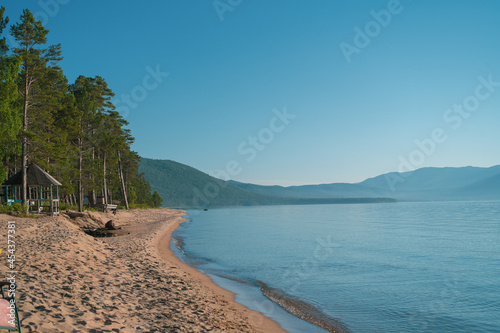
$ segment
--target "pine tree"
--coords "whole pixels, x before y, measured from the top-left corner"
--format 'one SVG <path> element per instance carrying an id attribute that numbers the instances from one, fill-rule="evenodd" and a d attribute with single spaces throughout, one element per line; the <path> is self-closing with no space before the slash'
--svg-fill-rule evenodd
<path id="1" fill-rule="evenodd" d="M 22 143 L 21 163 L 22 177 L 22 196 L 23 204 L 27 204 L 27 181 L 26 172 L 29 156 L 29 146 L 30 140 L 36 133 L 30 132 L 30 125 L 34 118 L 35 109 L 42 110 L 43 100 L 52 91 L 47 91 L 52 87 L 48 87 L 42 83 L 50 75 L 57 70 L 56 63 L 61 60 L 61 49 L 60 44 L 43 48 L 47 41 L 47 35 L 50 31 L 45 29 L 40 21 L 36 21 L 32 13 L 26 8 L 20 18 L 21 22 L 11 27 L 11 34 L 19 45 L 19 47 L 13 49 L 14 54 L 20 58 L 22 62 L 18 81 L 22 104 L 22 117 L 23 121 L 22 126 L 23 130 L 21 139 Z M 44 120 L 51 121 L 48 117 Z"/>
<path id="2" fill-rule="evenodd" d="M 5 7 L 1 6 L 0 9 L 0 36 L 1 37 L 4 29 L 8 23 L 10 18 L 6 17 L 4 19 Z M 7 51 L 8 51 L 8 46 L 7 46 L 5 37 L 1 38 L 0 37 L 0 52 L 0 56 L 5 56 Z"/>
<path id="3" fill-rule="evenodd" d="M 52 162 L 50 166 L 51 174 L 64 185 L 60 190 L 61 197 L 68 199 L 77 192 L 77 184 L 74 180 L 78 178 L 77 170 L 78 150 L 74 143 L 79 131 L 78 114 L 75 105 L 75 99 L 73 93 L 66 93 L 60 102 L 60 108 L 53 112 L 53 127 L 49 139 L 53 144 L 54 150 L 49 152 L 51 154 L 49 158 Z"/>
<path id="4" fill-rule="evenodd" d="M 129 208 L 129 204 L 125 177 L 124 172 L 124 166 L 128 156 L 128 152 L 130 151 L 130 145 L 133 143 L 134 139 L 131 135 L 129 130 L 124 127 L 129 123 L 116 111 L 110 111 L 102 117 L 103 130 L 100 131 L 101 136 L 100 147 L 100 151 L 105 153 L 108 152 L 115 152 L 118 164 L 118 169 L 117 169 L 120 182 L 120 191 L 122 195 L 122 202 L 127 210 Z"/>
<path id="5" fill-rule="evenodd" d="M 92 78 L 81 76 L 71 86 L 57 63 L 62 59 L 60 44 L 46 47 L 48 31 L 27 9 L 23 11 L 19 23 L 11 27 L 10 32 L 18 45 L 8 56 L 9 48 L 1 34 L 9 21 L 4 16 L 4 7 L 0 8 L 0 184 L 5 179 L 6 169 L 11 173 L 21 169 L 23 173 L 22 199 L 25 204 L 27 200 L 26 168 L 29 162 L 37 162 L 64 183 L 61 192 L 71 204 L 78 203 L 79 211 L 83 211 L 83 192 L 89 190 L 89 197 L 94 198 L 97 191 L 101 191 L 106 199 L 109 193 L 121 198 L 122 203 L 128 209 L 129 203 L 147 206 L 162 205 L 158 193 L 153 197 L 149 183 L 138 173 L 139 155 L 130 149 L 134 139 L 126 127 L 128 123 L 116 110 L 111 101 L 114 94 L 102 77 L 97 76 Z"/>
<path id="6" fill-rule="evenodd" d="M 19 59 L 7 55 L 8 48 L 6 44 L 5 37 L 0 38 L 0 123 L 0 128 L 0 185 L 5 180 L 10 163 L 14 158 L 17 151 L 17 136 L 21 128 L 21 118 L 13 103 L 17 96 L 17 88 L 16 81 L 20 63 Z M 5 8 L 0 6 L 0 37 L 1 37 L 8 22 L 8 17 L 4 17 Z"/>
<path id="7" fill-rule="evenodd" d="M 75 137 L 75 142 L 78 149 L 78 192 L 79 210 L 83 209 L 83 194 L 85 189 L 89 189 L 91 198 L 90 203 L 94 203 L 93 197 L 106 178 L 104 168 L 101 169 L 100 156 L 107 151 L 101 147 L 108 141 L 108 125 L 105 120 L 107 115 L 114 109 L 111 99 L 114 95 L 111 89 L 109 89 L 106 82 L 103 78 L 98 76 L 94 78 L 79 76 L 70 89 L 75 98 L 75 105 L 79 127 L 77 135 Z M 106 165 L 104 158 L 102 166 Z M 91 175 L 85 178 L 83 174 Z"/>
<path id="8" fill-rule="evenodd" d="M 32 106 L 30 122 L 30 131 L 31 135 L 29 149 L 31 161 L 36 163 L 46 170 L 52 170 L 53 165 L 68 158 L 68 146 L 66 129 L 58 123 L 62 114 L 62 109 L 67 108 L 68 81 L 59 67 L 48 67 L 43 75 L 37 83 L 37 100 Z"/>
<path id="9" fill-rule="evenodd" d="M 160 207 L 163 201 L 163 200 L 157 191 L 155 190 L 152 196 L 152 203 L 153 207 L 157 208 Z"/>

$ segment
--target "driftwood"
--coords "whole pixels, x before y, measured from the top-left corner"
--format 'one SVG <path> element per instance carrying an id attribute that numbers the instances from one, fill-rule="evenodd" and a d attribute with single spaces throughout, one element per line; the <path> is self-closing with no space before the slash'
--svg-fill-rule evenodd
<path id="1" fill-rule="evenodd" d="M 69 216 L 71 218 L 84 217 L 85 215 L 84 213 L 74 212 L 66 211 L 65 214 Z"/>
<path id="2" fill-rule="evenodd" d="M 82 229 L 85 233 L 94 237 L 113 237 L 114 235 L 114 234 L 107 230 L 103 228 L 94 229 L 90 228 L 82 228 Z"/>
<path id="3" fill-rule="evenodd" d="M 105 229 L 108 230 L 117 230 L 117 229 L 113 221 L 114 220 L 109 220 L 105 225 Z"/>

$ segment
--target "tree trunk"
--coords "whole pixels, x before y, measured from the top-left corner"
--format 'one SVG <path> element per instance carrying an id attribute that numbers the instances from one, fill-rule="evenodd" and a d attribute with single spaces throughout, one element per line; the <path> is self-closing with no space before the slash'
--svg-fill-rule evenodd
<path id="1" fill-rule="evenodd" d="M 22 163 L 21 167 L 22 173 L 22 191 L 21 196 L 23 205 L 26 205 L 28 200 L 27 195 L 27 138 L 23 135 L 22 142 Z"/>
<path id="2" fill-rule="evenodd" d="M 28 101 L 29 93 L 29 83 L 28 65 L 26 60 L 24 64 L 25 68 L 25 84 L 23 114 L 23 129 L 24 131 L 22 139 L 22 161 L 21 165 L 22 175 L 22 201 L 23 205 L 28 205 L 27 188 L 27 166 L 28 162 L 27 157 L 28 152 L 27 151 L 28 140 L 26 134 L 28 127 L 28 109 L 29 105 Z M 28 54 L 28 47 L 26 47 L 26 51 Z"/>
<path id="3" fill-rule="evenodd" d="M 124 202 L 125 207 L 128 211 L 129 208 L 126 190 L 123 174 L 122 169 L 121 158 L 120 151 L 118 151 L 118 155 L 119 177 L 120 178 L 122 194 Z"/>
<path id="4" fill-rule="evenodd" d="M 78 186 L 78 210 L 79 212 L 83 212 L 83 198 L 82 177 L 82 170 L 83 162 L 82 143 L 82 139 L 80 138 L 78 139 L 79 151 L 79 165 Z"/>
<path id="5" fill-rule="evenodd" d="M 103 175 L 104 197 L 104 204 L 107 205 L 108 203 L 107 183 L 106 180 L 106 152 L 103 152 Z"/>
<path id="6" fill-rule="evenodd" d="M 97 196 L 96 191 L 92 188 L 89 192 L 89 202 L 93 202 L 92 203 L 94 206 L 97 202 Z M 92 147 L 92 170 L 94 170 L 95 162 L 95 147 Z M 90 177 L 89 182 L 92 186 L 93 187 L 96 185 L 93 183 L 94 177 L 93 173 L 90 173 L 89 176 Z M 93 137 L 94 135 L 94 131 L 93 129 L 91 130 L 92 136 Z M 101 202 L 98 203 L 101 204 Z"/>

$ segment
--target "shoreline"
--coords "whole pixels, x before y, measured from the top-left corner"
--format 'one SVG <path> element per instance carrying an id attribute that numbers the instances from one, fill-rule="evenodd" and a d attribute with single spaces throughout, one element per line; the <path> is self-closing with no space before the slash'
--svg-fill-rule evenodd
<path id="1" fill-rule="evenodd" d="M 232 306 L 248 317 L 249 322 L 258 332 L 267 333 L 286 333 L 286 331 L 276 322 L 259 312 L 250 309 L 239 303 L 235 299 L 236 295 L 232 292 L 219 286 L 207 275 L 190 266 L 179 259 L 171 249 L 170 246 L 173 231 L 178 228 L 180 224 L 184 222 L 184 218 L 175 223 L 167 225 L 162 231 L 155 244 L 160 255 L 165 261 L 167 263 L 172 263 L 181 268 L 186 273 L 214 292 L 230 300 Z"/>
<path id="2" fill-rule="evenodd" d="M 166 333 L 171 332 L 285 332 L 276 322 L 255 311 L 250 310 L 234 300 L 234 294 L 218 286 L 206 275 L 185 264 L 170 251 L 171 232 L 183 221 L 184 211 L 166 209 L 120 211 L 117 215 L 98 212 L 86 212 L 84 216 L 71 219 L 62 212 L 60 216 L 29 219 L 0 214 L 0 235 L 6 235 L 9 221 L 15 222 L 16 248 L 16 301 L 18 305 L 22 329 L 24 333 L 111 332 L 129 333 L 142 332 Z M 81 228 L 102 228 L 110 219 L 121 229 L 111 232 L 120 237 L 95 238 L 83 232 Z M 0 274 L 6 276 L 8 269 L 7 257 L 2 253 L 0 264 Z M 0 237 L 0 248 L 7 249 L 7 237 Z"/>
<path id="3" fill-rule="evenodd" d="M 189 258 L 186 263 L 182 260 L 186 254 L 181 247 L 177 246 L 171 247 L 169 246 L 176 237 L 172 236 L 172 232 L 180 225 L 180 223 L 170 230 L 168 239 L 162 239 L 167 244 L 160 247 L 163 249 L 168 248 L 168 254 L 174 258 L 188 269 L 204 276 L 208 281 L 212 285 L 226 293 L 236 302 L 240 303 L 246 309 L 252 311 L 256 310 L 260 315 L 263 310 L 266 317 L 270 319 L 281 327 L 281 331 L 306 332 L 312 331 L 317 332 L 350 333 L 350 331 L 339 319 L 331 317 L 321 311 L 312 304 L 291 295 L 287 294 L 281 290 L 269 287 L 265 283 L 258 280 L 252 282 L 232 276 L 218 273 L 216 269 L 209 274 L 196 269 L 197 264 L 189 265 Z M 183 235 L 180 239 L 181 244 L 183 244 L 183 238 L 187 235 Z M 240 301 L 235 301 L 237 296 Z M 268 329 L 264 332 L 271 332 Z M 254 305 L 259 303 L 259 307 Z"/>

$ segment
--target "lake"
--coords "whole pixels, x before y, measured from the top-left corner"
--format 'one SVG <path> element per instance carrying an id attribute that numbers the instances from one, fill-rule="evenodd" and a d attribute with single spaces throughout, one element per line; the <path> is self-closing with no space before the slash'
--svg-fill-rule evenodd
<path id="1" fill-rule="evenodd" d="M 187 219 L 174 233 L 172 245 L 180 258 L 211 276 L 216 283 L 239 294 L 236 300 L 251 308 L 263 312 L 278 322 L 289 332 L 327 332 L 325 330 L 296 318 L 281 308 L 278 303 L 298 317 L 303 317 L 325 328 L 344 332 L 500 332 L 500 202 L 432 202 L 408 203 L 238 207 L 189 212 Z"/>

